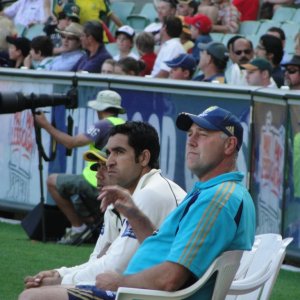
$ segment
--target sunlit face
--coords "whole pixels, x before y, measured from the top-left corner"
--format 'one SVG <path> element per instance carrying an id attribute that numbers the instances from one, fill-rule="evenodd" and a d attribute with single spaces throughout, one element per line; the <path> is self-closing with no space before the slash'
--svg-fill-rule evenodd
<path id="1" fill-rule="evenodd" d="M 116 65 L 114 68 L 114 74 L 121 75 L 127 75 L 123 70 L 121 67 L 122 66 Z"/>
<path id="2" fill-rule="evenodd" d="M 112 64 L 108 63 L 105 63 L 105 61 L 102 65 L 101 69 L 101 73 L 104 74 L 113 74 L 114 72 L 114 66 Z"/>
<path id="3" fill-rule="evenodd" d="M 177 5 L 177 9 L 176 14 L 180 16 L 188 16 L 189 14 L 189 4 L 183 3 L 178 3 Z"/>
<path id="4" fill-rule="evenodd" d="M 191 33 L 191 37 L 192 39 L 196 39 L 199 35 L 199 31 L 195 26 L 191 25 L 190 28 Z"/>
<path id="5" fill-rule="evenodd" d="M 14 61 L 18 60 L 22 55 L 22 54 L 21 50 L 17 49 L 15 45 L 11 44 L 9 44 L 8 53 L 9 51 L 9 59 L 10 59 Z"/>
<path id="6" fill-rule="evenodd" d="M 194 123 L 189 130 L 188 133 L 186 145 L 186 159 L 188 168 L 201 180 L 206 179 L 217 166 L 222 162 L 225 157 L 225 144 L 228 138 L 223 138 L 221 131 L 209 131 L 200 127 Z"/>
<path id="7" fill-rule="evenodd" d="M 246 79 L 249 85 L 256 86 L 261 86 L 262 84 L 262 72 L 258 69 L 256 70 L 247 70 L 247 72 Z"/>
<path id="8" fill-rule="evenodd" d="M 156 7 L 158 15 L 158 19 L 162 22 L 164 17 L 169 16 L 174 16 L 176 12 L 176 9 L 171 6 L 170 3 L 168 3 L 164 1 L 160 1 Z"/>
<path id="9" fill-rule="evenodd" d="M 121 33 L 117 35 L 116 42 L 119 50 L 122 52 L 130 52 L 130 49 L 131 51 L 133 45 L 132 40 L 126 35 Z"/>
<path id="10" fill-rule="evenodd" d="M 233 43 L 232 48 L 231 54 L 231 58 L 233 62 L 239 64 L 239 65 L 248 63 L 253 57 L 254 56 L 254 52 L 249 42 L 245 39 L 238 39 Z"/>
<path id="11" fill-rule="evenodd" d="M 70 52 L 79 49 L 81 47 L 81 43 L 79 38 L 75 36 L 71 35 L 67 35 L 61 34 L 62 42 L 62 47 L 64 48 L 64 52 Z"/>
<path id="12" fill-rule="evenodd" d="M 189 71 L 184 69 L 180 67 L 174 67 L 176 68 L 171 68 L 170 73 L 169 79 L 170 77 L 170 79 L 185 80 L 189 79 Z"/>
<path id="13" fill-rule="evenodd" d="M 284 77 L 285 81 L 285 85 L 289 86 L 292 90 L 294 86 L 297 86 L 299 89 L 300 83 L 300 68 L 299 66 L 291 65 L 287 65 L 285 70 Z"/>
<path id="14" fill-rule="evenodd" d="M 258 42 L 260 43 L 256 46 L 255 53 L 257 57 L 259 57 L 267 59 L 267 52 L 265 48 L 261 42 Z"/>
<path id="15" fill-rule="evenodd" d="M 140 162 L 140 157 L 136 158 L 134 149 L 128 144 L 128 137 L 123 134 L 116 134 L 110 137 L 107 144 L 106 149 L 108 155 L 107 162 L 107 168 L 110 184 L 117 184 L 132 191 L 134 190 L 138 182 L 143 170 L 143 167 Z"/>

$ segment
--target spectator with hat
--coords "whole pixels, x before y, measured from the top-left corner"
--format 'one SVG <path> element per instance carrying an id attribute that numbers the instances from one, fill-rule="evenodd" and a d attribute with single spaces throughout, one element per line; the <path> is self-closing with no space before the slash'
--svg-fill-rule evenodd
<path id="1" fill-rule="evenodd" d="M 194 46 L 194 42 L 192 40 L 190 26 L 184 21 L 184 17 L 182 16 L 178 16 L 180 19 L 182 23 L 182 32 L 180 36 L 180 40 L 184 48 L 187 53 L 191 53 Z"/>
<path id="2" fill-rule="evenodd" d="M 80 38 L 83 33 L 83 27 L 78 23 L 71 23 L 63 30 L 55 30 L 60 34 L 62 41 L 61 54 L 53 58 L 53 60 L 46 67 L 47 70 L 56 71 L 70 71 L 84 55 L 84 52 L 81 47 L 81 42 Z"/>
<path id="3" fill-rule="evenodd" d="M 8 36 L 7 35 L 6 40 L 9 45 L 8 51 L 9 55 L 9 59 L 14 63 L 14 68 L 20 68 L 24 66 L 24 61 L 25 57 L 29 54 L 30 48 L 30 44 L 31 44 L 30 40 L 24 37 L 18 37 Z"/>
<path id="4" fill-rule="evenodd" d="M 164 62 L 171 68 L 169 79 L 188 80 L 190 80 L 192 77 L 195 71 L 196 67 L 196 62 L 191 54 L 180 54 L 179 56 L 169 61 Z"/>
<path id="5" fill-rule="evenodd" d="M 89 214 L 92 223 L 99 218 L 99 207 L 96 199 L 98 194 L 97 185 L 95 175 L 90 169 L 90 164 L 87 164 L 82 173 L 78 175 L 70 174 L 50 174 L 47 180 L 48 191 L 59 208 L 65 215 L 69 221 L 72 227 L 67 229 L 65 234 L 58 243 L 63 244 L 72 244 L 77 243 L 79 238 L 90 233 L 90 229 L 82 217 L 76 209 L 71 199 L 75 196 L 79 196 Z M 123 119 L 119 118 L 117 115 L 125 113 L 125 109 L 121 105 L 121 97 L 117 92 L 110 90 L 104 90 L 97 93 L 96 99 L 88 101 L 88 106 L 96 111 L 99 120 L 88 128 L 86 132 L 72 136 L 56 128 L 48 121 L 43 113 L 35 116 L 35 120 L 38 125 L 46 130 L 53 138 L 57 142 L 69 149 L 90 145 L 90 149 L 102 149 L 106 144 L 108 139 L 109 133 L 113 126 L 124 123 Z"/>
<path id="6" fill-rule="evenodd" d="M 194 41 L 194 46 L 192 50 L 192 54 L 197 62 L 199 62 L 200 58 L 200 50 L 198 46 L 199 43 L 203 44 L 211 42 L 212 40 L 211 36 L 208 34 L 211 32 L 212 26 L 212 22 L 210 18 L 203 14 L 196 14 L 195 16 L 189 17 L 185 17 L 184 20 L 185 23 L 190 25 L 191 33 L 191 37 L 195 42 Z"/>
<path id="7" fill-rule="evenodd" d="M 138 59 L 138 55 L 132 51 L 134 44 L 134 42 L 135 32 L 133 28 L 127 25 L 124 25 L 117 29 L 116 34 L 116 43 L 119 50 L 119 53 L 114 56 L 113 58 L 116 62 L 122 58 L 129 57 L 127 56 L 134 58 L 134 59 Z"/>
<path id="8" fill-rule="evenodd" d="M 300 56 L 298 55 L 294 55 L 290 61 L 282 65 L 285 69 L 284 74 L 285 74 L 284 81 L 285 85 L 290 86 L 288 87 L 292 90 L 300 90 Z"/>
<path id="9" fill-rule="evenodd" d="M 222 43 L 218 42 L 211 42 L 207 44 L 199 44 L 200 51 L 202 51 L 201 56 L 199 63 L 199 69 L 204 73 L 197 76 L 192 80 L 207 82 L 225 83 L 225 77 L 224 73 L 228 61 L 229 55 L 227 48 Z"/>
<path id="10" fill-rule="evenodd" d="M 269 61 L 263 58 L 255 58 L 248 63 L 246 64 L 242 64 L 241 67 L 245 69 L 247 74 L 246 75 L 246 79 L 249 85 L 252 86 L 261 86 L 271 88 L 278 88 L 271 76 L 272 70 L 272 66 Z"/>
<path id="11" fill-rule="evenodd" d="M 72 69 L 72 71 L 85 71 L 93 73 L 101 73 L 101 67 L 104 61 L 109 58 L 112 58 L 108 51 L 106 49 L 103 43 L 103 28 L 99 21 L 89 21 L 84 24 L 83 28 L 83 32 L 80 38 L 82 47 L 86 52 L 79 60 Z"/>

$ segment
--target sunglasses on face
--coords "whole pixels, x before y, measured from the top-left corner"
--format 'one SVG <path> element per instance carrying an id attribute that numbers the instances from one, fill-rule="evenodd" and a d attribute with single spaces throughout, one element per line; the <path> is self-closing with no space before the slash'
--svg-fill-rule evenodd
<path id="1" fill-rule="evenodd" d="M 72 41 L 73 40 L 78 40 L 78 38 L 73 36 L 71 36 L 61 35 L 61 38 L 64 39 Z"/>
<path id="2" fill-rule="evenodd" d="M 285 72 L 287 72 L 289 74 L 294 74 L 300 71 L 299 69 L 286 69 Z"/>
<path id="3" fill-rule="evenodd" d="M 247 55 L 251 54 L 252 50 L 253 49 L 247 49 L 243 50 L 238 50 L 233 52 L 237 55 L 242 55 L 240 54 L 245 53 Z"/>

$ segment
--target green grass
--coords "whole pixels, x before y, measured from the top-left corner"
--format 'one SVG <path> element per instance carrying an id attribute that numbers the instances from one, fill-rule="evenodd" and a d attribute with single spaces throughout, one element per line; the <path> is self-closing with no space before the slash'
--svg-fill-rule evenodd
<path id="1" fill-rule="evenodd" d="M 16 300 L 23 287 L 23 278 L 27 275 L 35 274 L 39 271 L 62 266 L 71 266 L 86 261 L 93 248 L 93 245 L 84 245 L 79 247 L 58 245 L 51 243 L 43 243 L 34 241 L 30 241 L 20 225 L 15 225 L 5 224 L 0 222 L 0 300 Z M 272 294 L 271 300 L 300 300 L 300 273 L 281 270 Z"/>

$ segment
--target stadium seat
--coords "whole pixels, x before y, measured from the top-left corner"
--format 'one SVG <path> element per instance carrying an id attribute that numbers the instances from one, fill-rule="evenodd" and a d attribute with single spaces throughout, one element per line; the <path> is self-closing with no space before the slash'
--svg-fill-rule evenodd
<path id="1" fill-rule="evenodd" d="M 210 35 L 213 41 L 219 42 L 223 42 L 222 41 L 224 37 L 224 34 L 222 33 L 210 33 Z"/>
<path id="2" fill-rule="evenodd" d="M 145 3 L 142 8 L 140 12 L 140 15 L 144 15 L 145 16 L 149 19 L 150 23 L 155 22 L 157 22 L 158 18 L 158 16 L 157 12 L 153 3 L 149 2 L 150 3 Z"/>
<path id="3" fill-rule="evenodd" d="M 296 23 L 300 23 L 300 8 L 299 8 L 297 9 L 296 10 L 296 11 L 292 19 L 291 20 L 291 21 Z"/>
<path id="4" fill-rule="evenodd" d="M 292 20 L 294 15 L 295 15 L 296 9 L 291 7 L 288 7 L 280 6 L 275 12 L 272 18 L 273 21 L 284 22 L 290 20 Z"/>
<path id="5" fill-rule="evenodd" d="M 136 32 L 140 32 L 144 30 L 144 29 L 150 22 L 150 21 L 146 16 L 142 15 L 129 15 L 127 18 L 127 24 L 133 28 Z"/>
<path id="6" fill-rule="evenodd" d="M 23 36 L 31 40 L 35 37 L 38 36 L 42 35 L 46 35 L 47 34 L 43 31 L 44 27 L 44 24 L 36 24 L 29 27 L 23 32 Z"/>
<path id="7" fill-rule="evenodd" d="M 256 34 L 257 31 L 260 26 L 260 22 L 258 21 L 245 21 L 240 23 L 239 32 L 239 34 L 244 35 L 252 35 Z"/>
<path id="8" fill-rule="evenodd" d="M 294 38 L 288 37 L 287 36 L 284 49 L 287 54 L 294 54 L 295 50 L 295 43 Z"/>
<path id="9" fill-rule="evenodd" d="M 286 37 L 290 37 L 295 38 L 295 37 L 300 30 L 300 23 L 288 22 L 286 22 L 282 24 L 281 28 L 285 33 Z"/>
<path id="10" fill-rule="evenodd" d="M 114 1 L 111 5 L 111 9 L 120 19 L 125 26 L 127 23 L 127 17 L 133 12 L 135 5 L 135 3 L 133 2 L 129 2 Z"/>
<path id="11" fill-rule="evenodd" d="M 265 32 L 267 32 L 269 28 L 274 27 L 281 27 L 281 23 L 273 20 L 267 20 L 269 21 L 262 22 L 256 34 L 260 37 L 261 36 L 265 34 L 267 33 Z"/>
<path id="12" fill-rule="evenodd" d="M 26 26 L 20 24 L 16 24 L 18 25 L 15 25 L 15 27 L 17 34 L 18 37 L 22 37 L 24 35 L 26 28 Z"/>
<path id="13" fill-rule="evenodd" d="M 252 42 L 253 46 L 254 49 L 257 45 L 259 41 L 260 37 L 260 36 L 256 34 L 257 35 L 247 35 L 246 38 Z"/>
<path id="14" fill-rule="evenodd" d="M 228 34 L 225 34 L 222 40 L 222 42 L 227 48 L 227 44 L 229 40 L 229 39 L 236 35 L 237 34 L 226 33 Z"/>
<path id="15" fill-rule="evenodd" d="M 117 43 L 108 43 L 104 45 L 106 46 L 105 47 L 107 50 L 111 55 L 112 56 L 114 56 L 118 54 L 119 50 L 117 46 Z"/>

